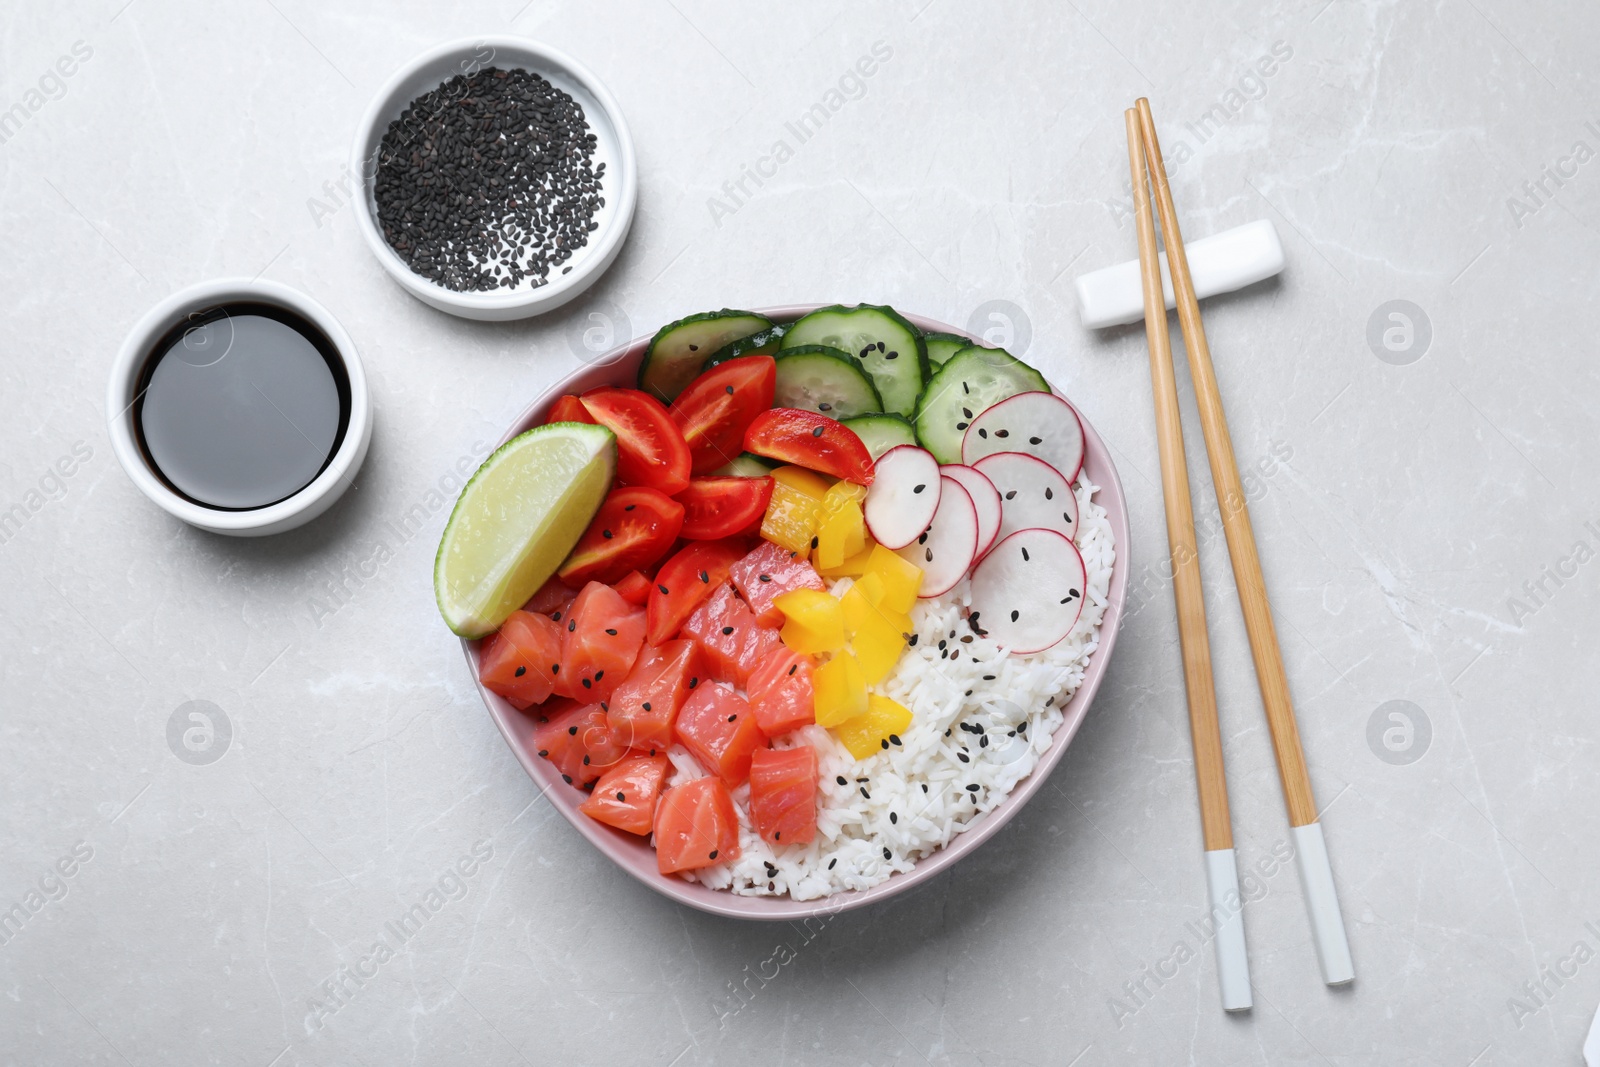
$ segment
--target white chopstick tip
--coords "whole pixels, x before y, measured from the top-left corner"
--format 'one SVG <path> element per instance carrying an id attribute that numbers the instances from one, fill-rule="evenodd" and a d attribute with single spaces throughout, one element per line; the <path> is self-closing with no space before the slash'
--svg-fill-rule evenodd
<path id="1" fill-rule="evenodd" d="M 1299 874 L 1311 922 L 1314 942 L 1325 983 L 1330 986 L 1344 986 L 1355 980 L 1353 964 L 1324 837 L 1320 822 L 1293 827 Z"/>
<path id="2" fill-rule="evenodd" d="M 1285 264 L 1283 247 L 1271 219 L 1262 219 L 1184 243 L 1197 300 L 1233 291 L 1281 273 Z M 1141 321 L 1144 313 L 1140 260 L 1136 259 L 1077 276 L 1074 281 L 1082 324 L 1090 330 Z M 1175 308 L 1176 302 L 1165 253 L 1159 255 L 1166 308 Z"/>
<path id="3" fill-rule="evenodd" d="M 1214 940 L 1217 959 L 1219 989 L 1224 1010 L 1228 1012 L 1242 1012 L 1252 1010 L 1253 1003 L 1243 919 L 1243 899 L 1239 889 L 1235 851 L 1230 848 L 1205 851 L 1205 858 L 1210 914 L 1216 930 Z"/>

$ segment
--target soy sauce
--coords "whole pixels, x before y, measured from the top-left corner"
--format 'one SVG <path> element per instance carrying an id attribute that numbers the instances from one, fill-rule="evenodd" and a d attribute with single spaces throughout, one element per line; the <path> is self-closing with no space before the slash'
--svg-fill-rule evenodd
<path id="1" fill-rule="evenodd" d="M 141 374 L 133 413 L 138 443 L 151 467 L 169 487 L 193 503 L 220 510 L 254 510 L 285 500 L 307 486 L 325 469 L 344 439 L 351 413 L 350 383 L 335 346 L 322 330 L 296 312 L 276 305 L 240 302 L 193 313 L 153 345 Z"/>

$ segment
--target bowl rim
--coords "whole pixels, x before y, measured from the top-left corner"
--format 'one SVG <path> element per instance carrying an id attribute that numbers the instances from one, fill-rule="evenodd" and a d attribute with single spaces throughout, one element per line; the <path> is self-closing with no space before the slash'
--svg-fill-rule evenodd
<path id="1" fill-rule="evenodd" d="M 372 429 L 372 403 L 364 368 L 355 344 L 338 320 L 320 303 L 299 290 L 271 280 L 229 277 L 200 282 L 171 294 L 149 309 L 126 335 L 113 362 L 107 390 L 106 415 L 111 444 L 118 461 L 141 492 L 168 513 L 192 525 L 217 533 L 245 536 L 280 532 L 296 527 L 322 513 L 343 494 L 367 455 Z M 232 301 L 255 301 L 280 304 L 304 316 L 325 333 L 342 362 L 350 388 L 350 415 L 343 440 L 329 463 L 310 483 L 288 498 L 262 508 L 234 511 L 210 508 L 186 499 L 167 486 L 150 468 L 138 446 L 133 413 L 136 385 L 151 346 L 189 314 Z"/>
<path id="2" fill-rule="evenodd" d="M 1002 802 L 941 848 L 918 861 L 911 871 L 896 873 L 869 889 L 844 891 L 806 902 L 783 897 L 746 896 L 659 874 L 653 861 L 644 866 L 627 860 L 630 850 L 648 849 L 647 840 L 601 824 L 576 810 L 580 801 L 555 792 L 562 778 L 547 761 L 538 759 L 518 741 L 512 722 L 527 717 L 478 681 L 475 640 L 459 639 L 472 680 L 503 738 L 534 783 L 581 835 L 634 879 L 678 903 L 727 918 L 769 921 L 797 921 L 865 907 L 905 892 L 936 876 L 993 837 L 1043 785 L 1076 735 L 1105 676 L 1122 622 L 1128 572 L 1129 535 L 1126 497 L 1110 451 L 1091 423 L 1076 406 L 1085 436 L 1085 469 L 1094 468 L 1098 502 L 1105 506 L 1116 542 L 1107 606 L 1100 628 L 1100 643 L 1086 667 L 1083 680 L 1063 710 L 1064 722 L 1054 731 L 1050 748 Z M 610 384 L 635 384 L 621 381 L 617 369 L 641 358 L 652 336 L 648 334 L 621 345 L 550 386 L 520 413 L 496 447 L 539 423 L 556 398 L 576 388 L 591 388 L 609 379 Z M 789 321 L 834 303 L 803 303 L 752 309 L 775 322 Z M 899 312 L 924 332 L 948 332 L 981 343 L 971 332 L 925 316 Z"/>
<path id="3" fill-rule="evenodd" d="M 614 261 L 631 227 L 637 201 L 637 159 L 629 126 L 617 101 L 594 73 L 567 53 L 533 39 L 511 34 L 489 34 L 455 39 L 427 49 L 400 66 L 374 94 L 358 124 L 348 166 L 354 178 L 358 226 L 377 261 L 406 291 L 429 305 L 466 316 L 525 317 L 562 306 L 587 288 Z M 455 292 L 415 273 L 389 245 L 379 229 L 372 209 L 371 188 L 374 175 L 368 165 L 381 139 L 380 122 L 386 129 L 397 98 L 406 84 L 421 71 L 444 60 L 473 56 L 486 45 L 495 53 L 487 64 L 500 62 L 504 50 L 511 65 L 532 67 L 527 57 L 561 70 L 579 84 L 598 102 L 617 139 L 620 157 L 615 161 L 616 189 L 605 194 L 614 200 L 615 210 L 590 246 L 591 253 L 569 273 L 535 289 L 482 292 Z M 477 68 L 458 64 L 464 73 Z"/>

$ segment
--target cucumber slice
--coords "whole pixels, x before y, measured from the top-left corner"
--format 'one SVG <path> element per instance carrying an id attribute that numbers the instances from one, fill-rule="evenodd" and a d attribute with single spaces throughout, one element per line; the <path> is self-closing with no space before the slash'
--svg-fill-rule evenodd
<path id="1" fill-rule="evenodd" d="M 749 312 L 724 309 L 720 311 L 696 314 L 664 326 L 652 340 L 639 370 L 639 387 L 669 404 L 696 376 L 712 354 L 731 342 L 770 328 L 772 324 L 766 318 Z"/>
<path id="2" fill-rule="evenodd" d="M 806 345 L 780 351 L 776 364 L 775 407 L 787 407 L 819 412 L 836 420 L 882 410 L 882 402 L 871 378 L 858 360 L 838 349 L 822 345 Z"/>
<path id="3" fill-rule="evenodd" d="M 713 476 L 761 477 L 770 474 L 776 464 L 764 458 L 745 452 L 734 458 L 731 462 L 712 472 Z"/>
<path id="4" fill-rule="evenodd" d="M 915 410 L 918 398 L 929 376 L 926 351 L 920 332 L 892 308 L 865 304 L 852 308 L 835 306 L 818 310 L 796 321 L 783 338 L 781 351 L 805 345 L 821 344 L 840 349 L 861 360 L 877 389 L 882 401 L 880 410 L 898 413 L 909 417 Z"/>
<path id="5" fill-rule="evenodd" d="M 733 341 L 719 349 L 705 362 L 704 369 L 709 369 L 723 362 L 744 356 L 762 354 L 775 354 L 778 350 L 780 341 L 789 327 L 785 324 L 777 324 L 744 338 Z"/>
<path id="6" fill-rule="evenodd" d="M 857 434 L 866 446 L 874 461 L 890 449 L 902 445 L 914 445 L 918 443 L 912 424 L 903 416 L 892 413 L 875 413 L 841 420 L 843 424 Z"/>
<path id="7" fill-rule="evenodd" d="M 961 463 L 963 433 L 973 417 L 997 402 L 1022 392 L 1049 391 L 1049 384 L 1036 370 L 1001 349 L 969 345 L 950 357 L 932 379 L 920 400 L 914 422 L 918 439 L 942 464 Z"/>
<path id="8" fill-rule="evenodd" d="M 953 355 L 961 349 L 972 345 L 972 341 L 967 338 L 947 333 L 936 332 L 924 334 L 924 341 L 931 370 L 938 370 Z"/>

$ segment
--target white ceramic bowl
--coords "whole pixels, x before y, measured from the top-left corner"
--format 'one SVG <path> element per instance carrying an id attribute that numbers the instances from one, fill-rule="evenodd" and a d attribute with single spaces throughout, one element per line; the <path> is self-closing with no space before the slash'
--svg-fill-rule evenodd
<path id="1" fill-rule="evenodd" d="M 326 511 L 349 487 L 367 453 L 372 429 L 371 401 L 361 361 L 352 340 L 329 311 L 306 295 L 276 282 L 235 278 L 204 282 L 174 294 L 150 310 L 127 335 L 113 365 L 107 396 L 107 418 L 113 450 L 125 471 L 145 495 L 172 515 L 204 530 L 232 536 L 261 536 L 296 528 Z M 350 413 L 344 436 L 331 461 L 310 483 L 288 498 L 265 507 L 246 510 L 222 510 L 198 504 L 177 493 L 153 471 L 139 445 L 134 424 L 134 404 L 141 372 L 154 344 L 189 316 L 221 305 L 244 302 L 274 304 L 296 312 L 319 328 L 329 338 L 344 368 L 350 391 Z"/>
<path id="2" fill-rule="evenodd" d="M 633 220 L 637 197 L 637 167 L 631 136 L 618 104 L 597 77 L 566 54 L 529 39 L 510 36 L 490 36 L 451 41 L 422 54 L 395 73 L 379 91 L 358 127 L 350 168 L 360 184 L 356 198 L 359 225 L 374 255 L 392 277 L 413 296 L 440 310 L 470 319 L 500 321 L 525 318 L 558 308 L 584 291 L 615 260 Z M 458 75 L 490 67 L 531 70 L 570 95 L 581 107 L 597 143 L 592 162 L 607 166 L 601 188 L 606 204 L 593 216 L 599 227 L 590 233 L 589 242 L 565 263 L 571 273 L 558 273 L 544 286 L 456 293 L 414 272 L 389 245 L 378 224 L 373 189 L 378 152 L 387 129 L 417 97 Z"/>

